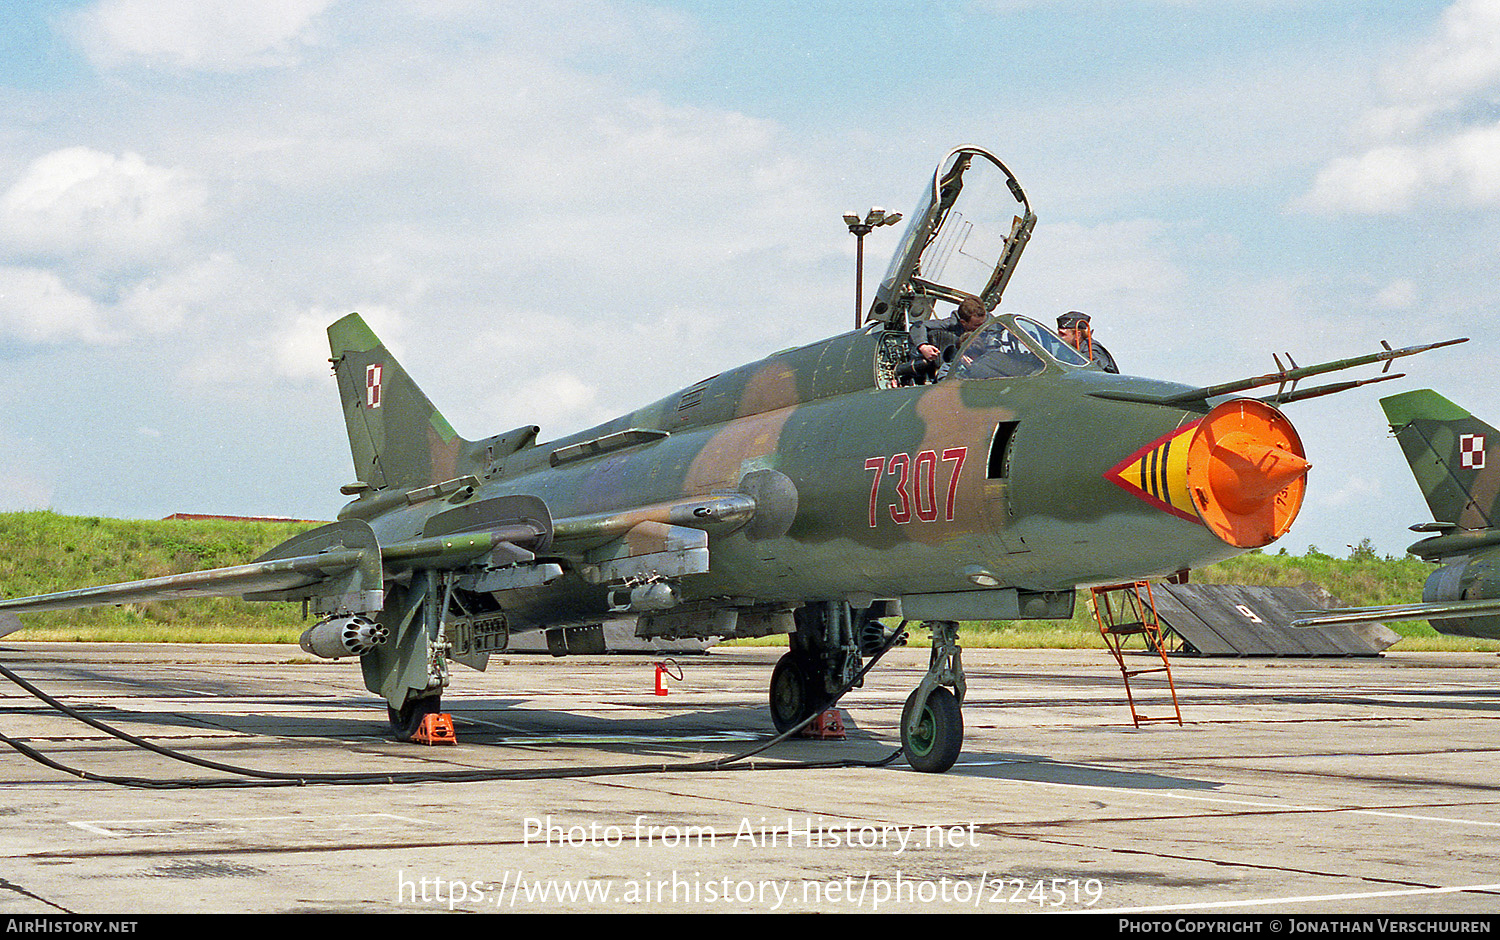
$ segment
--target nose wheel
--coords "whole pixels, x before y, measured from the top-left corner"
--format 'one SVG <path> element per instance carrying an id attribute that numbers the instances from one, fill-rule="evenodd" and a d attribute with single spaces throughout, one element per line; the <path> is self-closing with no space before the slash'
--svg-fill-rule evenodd
<path id="1" fill-rule="evenodd" d="M 939 773 L 946 771 L 954 764 L 962 748 L 963 726 L 961 709 L 956 698 L 948 688 L 936 687 L 923 699 L 918 689 L 907 699 L 902 715 L 902 745 L 908 762 L 913 769 L 924 772 Z"/>
<path id="2" fill-rule="evenodd" d="M 900 731 L 903 749 L 910 767 L 921 772 L 940 773 L 949 769 L 956 761 L 962 749 L 963 729 L 961 705 L 966 689 L 961 662 L 957 623 L 949 621 L 933 621 L 926 624 L 932 635 L 931 654 L 928 671 L 903 708 Z"/>

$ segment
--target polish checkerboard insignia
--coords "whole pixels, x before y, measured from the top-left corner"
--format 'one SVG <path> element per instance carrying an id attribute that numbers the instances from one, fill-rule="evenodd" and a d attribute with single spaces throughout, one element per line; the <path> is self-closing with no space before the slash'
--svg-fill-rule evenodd
<path id="1" fill-rule="evenodd" d="M 371 364 L 366 367 L 366 399 L 367 407 L 372 409 L 381 407 L 382 390 L 381 386 L 382 376 L 382 366 L 378 364 Z"/>
<path id="2" fill-rule="evenodd" d="M 1460 466 L 1467 469 L 1483 469 L 1485 465 L 1485 439 L 1483 435 L 1471 434 L 1463 434 L 1460 439 Z"/>

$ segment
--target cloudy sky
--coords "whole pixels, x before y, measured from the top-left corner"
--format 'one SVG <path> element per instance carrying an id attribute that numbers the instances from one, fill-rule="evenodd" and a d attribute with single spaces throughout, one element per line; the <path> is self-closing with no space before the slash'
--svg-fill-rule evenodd
<path id="1" fill-rule="evenodd" d="M 506 4 L 490 0 L 44 0 L 0 6 L 0 507 L 148 518 L 184 511 L 332 518 L 351 469 L 322 329 L 349 310 L 363 313 L 462 434 L 474 438 L 535 422 L 546 439 L 587 427 L 735 364 L 848 328 L 855 248 L 840 215 L 878 205 L 908 213 L 933 167 L 954 144 L 975 143 L 997 152 L 1020 178 L 1041 221 L 1004 304 L 1045 321 L 1068 309 L 1086 310 L 1125 371 L 1202 385 L 1266 371 L 1276 351 L 1305 364 L 1399 345 L 1472 335 L 1470 344 L 1407 361 L 1408 380 L 1290 406 L 1314 465 L 1303 515 L 1283 544 L 1341 554 L 1363 537 L 1398 553 L 1427 514 L 1376 403 L 1393 389 L 1431 386 L 1500 425 L 1497 247 L 1500 242 L 1500 1 L 1119 0 L 1085 6 L 1049 0 L 848 3 L 604 2 Z M 872 285 L 897 234 L 884 228 L 868 240 Z"/>

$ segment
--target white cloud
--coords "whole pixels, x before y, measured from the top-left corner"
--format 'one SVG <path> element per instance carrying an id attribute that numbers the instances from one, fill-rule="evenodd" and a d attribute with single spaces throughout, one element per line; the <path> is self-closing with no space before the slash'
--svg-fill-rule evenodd
<path id="1" fill-rule="evenodd" d="M 1430 106 L 1447 104 L 1493 88 L 1500 79 L 1500 0 L 1457 0 L 1443 14 L 1436 34 L 1424 42 L 1403 62 L 1387 68 L 1383 80 L 1393 97 L 1413 103 L 1424 102 Z"/>
<path id="2" fill-rule="evenodd" d="M 1474 207 L 1492 206 L 1500 202 L 1500 123 L 1449 133 L 1416 145 L 1390 145 L 1373 148 L 1357 156 L 1337 158 L 1319 171 L 1311 191 L 1297 204 L 1302 207 L 1329 213 L 1345 211 L 1366 214 L 1403 213 L 1417 209 L 1428 202 Z"/>
<path id="3" fill-rule="evenodd" d="M 186 327 L 234 319 L 240 312 L 254 309 L 266 299 L 255 287 L 256 275 L 225 253 L 215 253 L 206 257 L 189 260 L 177 265 L 168 265 L 132 283 L 122 291 L 119 301 L 111 307 L 111 315 L 123 325 L 135 330 L 150 333 L 177 332 Z"/>
<path id="4" fill-rule="evenodd" d="M 178 242 L 188 227 L 203 212 L 206 196 L 203 188 L 182 171 L 151 165 L 135 152 L 115 155 L 80 146 L 53 151 L 33 160 L 0 199 L 0 244 L 14 251 L 62 255 L 88 253 L 110 263 L 129 262 L 158 256 Z"/>
<path id="5" fill-rule="evenodd" d="M 397 310 L 425 326 L 400 356 L 452 421 L 468 434 L 493 434 L 493 423 L 543 423 L 551 434 L 608 417 L 739 361 L 843 328 L 853 247 L 827 191 L 827 170 L 789 152 L 780 125 L 731 110 L 677 104 L 612 79 L 530 58 L 511 43 L 496 40 L 437 55 L 431 47 L 370 45 L 360 56 L 327 61 L 276 77 L 247 112 L 195 114 L 200 179 L 234 179 L 233 210 L 218 213 L 200 239 L 233 254 L 235 271 L 211 269 L 196 278 L 166 270 L 126 297 L 131 309 L 186 310 L 190 286 L 215 287 L 232 274 L 255 286 L 260 309 L 228 290 L 215 310 L 236 342 L 235 356 L 215 348 L 196 352 L 184 375 L 195 383 L 300 380 L 326 374 L 324 328 L 347 311 Z M 621 351 L 663 368 L 619 376 Z M 691 336 L 700 358 L 684 362 L 676 343 Z M 838 313 L 813 323 L 801 311 L 825 309 L 838 300 Z M 387 344 L 404 337 L 369 317 Z M 746 316 L 749 310 L 782 311 L 771 316 Z"/>
<path id="6" fill-rule="evenodd" d="M 289 378 L 305 380 L 321 379 L 330 374 L 329 351 L 326 328 L 336 318 L 316 312 L 299 315 L 287 326 L 267 339 L 268 353 L 265 359 L 276 373 Z"/>
<path id="7" fill-rule="evenodd" d="M 1357 156 L 1336 158 L 1318 172 L 1312 190 L 1298 203 L 1301 207 L 1326 212 L 1349 211 L 1370 214 L 1405 211 L 1414 206 L 1418 193 L 1427 185 L 1422 156 L 1415 148 L 1387 146 L 1370 150 Z"/>
<path id="8" fill-rule="evenodd" d="M 616 409 L 611 402 L 601 400 L 600 388 L 570 372 L 558 371 L 543 376 L 531 377 L 489 405 L 495 414 L 507 414 L 510 419 L 478 429 L 469 436 L 497 433 L 513 425 L 533 423 L 543 428 L 543 438 L 557 437 L 560 429 L 582 428 L 604 421 L 627 409 Z"/>
<path id="9" fill-rule="evenodd" d="M 331 376 L 327 327 L 347 313 L 318 308 L 295 313 L 256 311 L 241 311 L 231 327 L 211 329 L 211 334 L 217 341 L 195 349 L 192 358 L 180 363 L 178 375 L 189 384 L 200 386 L 273 389 L 290 382 L 316 384 Z M 399 338 L 406 332 L 403 315 L 385 306 L 367 305 L 359 313 L 390 349 L 392 336 Z M 329 395 L 336 395 L 330 384 Z"/>
<path id="10" fill-rule="evenodd" d="M 276 376 L 301 381 L 323 381 L 331 375 L 328 327 L 349 312 L 319 308 L 295 315 L 289 323 L 277 327 L 255 345 L 265 348 L 264 358 Z M 406 332 L 405 318 L 397 310 L 381 305 L 361 305 L 359 315 L 390 350 L 393 337 L 398 341 Z"/>
<path id="11" fill-rule="evenodd" d="M 658 30 L 672 49 L 692 44 L 694 25 L 623 8 L 528 15 L 479 3 L 444 22 L 441 10 L 379 4 L 365 25 L 339 34 L 358 54 L 314 59 L 290 69 L 215 76 L 211 95 L 170 80 L 164 108 L 143 101 L 160 73 L 133 75 L 135 111 L 121 118 L 99 112 L 100 139 L 125 139 L 133 152 L 171 154 L 170 162 L 88 147 L 62 148 L 33 161 L 0 199 L 0 265 L 10 256 L 30 273 L 29 294 L 58 308 L 43 330 L 25 317 L 31 303 L 0 314 L 0 333 L 56 342 L 149 342 L 181 394 L 205 399 L 311 389 L 328 376 L 326 325 L 353 309 L 360 311 L 460 430 L 475 437 L 534 421 L 550 436 L 595 423 L 749 358 L 845 328 L 852 245 L 826 189 L 828 169 L 809 162 L 776 122 L 640 89 L 614 67 L 577 68 L 580 51 L 643 43 Z M 103 3 L 92 11 L 144 14 L 144 3 Z M 191 56 L 156 52 L 152 63 L 188 65 Z M 171 6 L 161 44 L 179 34 Z M 838 311 L 816 320 L 803 311 L 832 309 Z"/>
<path id="12" fill-rule="evenodd" d="M 1384 287 L 1375 295 L 1374 302 L 1376 306 L 1388 309 L 1406 309 L 1413 306 L 1417 297 L 1417 289 L 1415 284 L 1411 279 L 1403 278 L 1394 281 Z"/>
<path id="13" fill-rule="evenodd" d="M 109 325 L 104 310 L 90 298 L 71 289 L 53 272 L 25 267 L 0 266 L 0 335 L 38 344 L 78 341 L 100 343 L 117 341 L 119 336 Z"/>
<path id="14" fill-rule="evenodd" d="M 1432 205 L 1483 208 L 1500 203 L 1500 123 L 1493 122 L 1494 98 L 1500 90 L 1500 0 L 1458 0 L 1445 11 L 1433 35 L 1383 72 L 1383 101 L 1372 102 L 1352 128 L 1361 145 L 1355 153 L 1331 159 L 1318 173 L 1312 188 L 1292 205 L 1297 208 L 1328 214 L 1406 214 Z"/>
<path id="15" fill-rule="evenodd" d="M 313 23 L 335 0 L 103 0 L 77 16 L 76 29 L 82 45 L 94 61 L 108 68 L 129 62 L 216 71 L 239 71 L 259 67 L 284 65 L 294 61 L 296 48 L 312 40 Z"/>
<path id="16" fill-rule="evenodd" d="M 161 272 L 112 285 L 86 276 L 89 286 L 76 286 L 57 270 L 38 266 L 0 265 L 0 334 L 34 344 L 119 344 L 147 337 L 173 336 L 240 320 L 244 313 L 255 309 L 256 296 L 252 275 L 225 255 L 218 254 L 176 266 L 165 265 Z"/>
<path id="17" fill-rule="evenodd" d="M 1094 225 L 1065 222 L 1049 225 L 1044 238 L 1032 238 L 1019 267 L 1020 272 L 1007 289 L 1003 309 L 1029 316 L 1053 327 L 1057 315 L 1078 309 L 1096 317 L 1095 328 L 1102 336 L 1119 334 L 1122 318 L 1168 327 L 1160 320 L 1179 305 L 1185 274 L 1174 257 L 1175 245 L 1184 236 L 1159 220 L 1144 218 Z"/>

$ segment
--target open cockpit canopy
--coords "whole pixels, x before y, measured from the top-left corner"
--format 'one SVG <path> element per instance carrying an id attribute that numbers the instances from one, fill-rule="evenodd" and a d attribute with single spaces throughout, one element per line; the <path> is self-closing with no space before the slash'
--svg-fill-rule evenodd
<path id="1" fill-rule="evenodd" d="M 967 146 L 954 149 L 938 167 L 911 217 L 866 318 L 900 330 L 909 321 L 932 315 L 937 300 L 955 304 L 965 296 L 978 297 L 989 311 L 995 309 L 1036 221 L 1017 179 L 997 158 L 982 149 Z"/>

